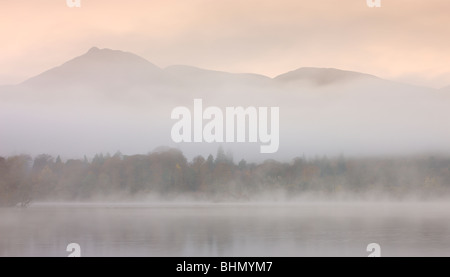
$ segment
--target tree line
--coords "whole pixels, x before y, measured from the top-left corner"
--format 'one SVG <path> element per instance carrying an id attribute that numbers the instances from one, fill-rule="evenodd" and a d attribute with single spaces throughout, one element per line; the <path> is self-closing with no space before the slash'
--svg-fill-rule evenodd
<path id="1" fill-rule="evenodd" d="M 422 198 L 442 196 L 450 192 L 450 158 L 434 157 L 390 158 L 352 158 L 336 157 L 296 158 L 289 162 L 269 160 L 259 163 L 249 163 L 244 160 L 235 163 L 231 155 L 226 154 L 221 147 L 214 158 L 211 154 L 207 157 L 198 156 L 188 161 L 181 151 L 174 149 L 164 149 L 144 155 L 123 155 L 119 152 L 113 155 L 98 154 L 92 159 L 70 159 L 63 162 L 59 156 L 55 158 L 46 154 L 39 155 L 34 158 L 26 155 L 19 155 L 8 157 L 0 157 L 0 206 L 26 205 L 31 201 L 46 201 L 50 200 L 71 201 L 88 201 L 99 197 L 120 196 L 125 198 L 152 194 L 168 197 L 188 195 L 195 199 L 214 200 L 226 199 L 231 200 L 250 200 L 263 193 L 283 191 L 287 197 L 293 197 L 308 193 L 313 193 L 329 196 L 351 193 L 357 195 L 372 192 L 381 192 L 393 197 L 401 197 L 414 194 Z"/>

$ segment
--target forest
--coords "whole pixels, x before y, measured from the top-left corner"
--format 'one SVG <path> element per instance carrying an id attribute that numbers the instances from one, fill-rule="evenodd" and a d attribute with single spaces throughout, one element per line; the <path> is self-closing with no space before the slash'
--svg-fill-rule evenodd
<path id="1" fill-rule="evenodd" d="M 30 203 L 50 201 L 93 201 L 97 199 L 130 199 L 142 197 L 146 195 L 156 195 L 162 199 L 171 199 L 181 196 L 188 196 L 194 200 L 217 201 L 246 201 L 257 200 L 262 195 L 269 196 L 282 194 L 287 199 L 308 195 L 327 197 L 341 197 L 348 195 L 363 197 L 370 195 L 379 197 L 386 196 L 395 199 L 403 199 L 411 197 L 425 200 L 448 196 L 450 191 L 450 158 L 429 156 L 386 158 L 348 158 L 341 156 L 333 158 L 321 157 L 310 158 L 300 157 L 288 162 L 269 160 L 258 163 L 250 163 L 243 160 L 235 163 L 231 154 L 226 154 L 220 147 L 215 157 L 211 154 L 207 157 L 198 156 L 189 161 L 180 150 L 165 148 L 143 155 L 98 154 L 91 159 L 69 159 L 65 161 L 58 157 L 42 154 L 33 158 L 27 155 L 0 157 L 0 206 L 26 206 Z"/>

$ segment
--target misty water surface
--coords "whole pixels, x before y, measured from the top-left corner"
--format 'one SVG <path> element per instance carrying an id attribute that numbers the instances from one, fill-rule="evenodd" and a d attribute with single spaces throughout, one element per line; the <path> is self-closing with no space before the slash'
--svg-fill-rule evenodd
<path id="1" fill-rule="evenodd" d="M 67 256 L 66 247 L 71 242 L 81 244 L 81 256 L 367 256 L 366 247 L 370 242 L 380 243 L 382 256 L 450 256 L 450 211 L 448 203 L 314 203 L 290 204 L 170 204 L 36 204 L 28 208 L 0 209 L 0 256 Z"/>

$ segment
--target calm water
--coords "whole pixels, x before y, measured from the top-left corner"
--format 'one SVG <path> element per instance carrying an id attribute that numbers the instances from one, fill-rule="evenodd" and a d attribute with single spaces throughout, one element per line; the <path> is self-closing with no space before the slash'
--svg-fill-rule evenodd
<path id="1" fill-rule="evenodd" d="M 0 256 L 67 256 L 66 247 L 72 241 L 81 245 L 81 256 L 367 256 L 366 248 L 369 243 L 375 242 L 381 245 L 381 256 L 450 256 L 450 204 L 442 203 L 365 204 L 321 203 L 298 204 L 157 204 L 153 205 L 131 204 L 86 204 L 82 205 L 42 204 L 23 209 L 0 209 Z"/>

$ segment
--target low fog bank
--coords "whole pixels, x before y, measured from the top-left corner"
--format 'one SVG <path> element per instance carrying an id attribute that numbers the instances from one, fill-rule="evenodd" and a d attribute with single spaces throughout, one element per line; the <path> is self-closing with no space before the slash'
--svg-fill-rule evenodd
<path id="1" fill-rule="evenodd" d="M 220 195 L 213 197 L 191 193 L 167 195 L 156 194 L 130 195 L 110 195 L 106 197 L 100 196 L 93 196 L 83 200 L 69 200 L 57 198 L 30 202 L 27 208 L 168 208 L 172 207 L 174 208 L 245 207 L 251 208 L 266 207 L 282 208 L 307 206 L 312 207 L 342 207 L 349 206 L 374 207 L 407 207 L 413 205 L 417 205 L 417 207 L 437 207 L 438 211 L 450 204 L 450 191 L 442 195 L 422 195 L 418 192 L 409 192 L 402 195 L 392 195 L 387 192 L 379 191 L 369 191 L 361 193 L 347 192 L 342 192 L 334 194 L 319 192 L 305 192 L 293 195 L 289 191 L 283 190 L 269 190 L 242 199 L 227 195 Z M 21 207 L 19 204 L 15 207 Z"/>
<path id="2" fill-rule="evenodd" d="M 345 202 L 360 201 L 368 202 L 379 201 L 447 201 L 450 197 L 450 157 L 438 157 L 428 156 L 406 157 L 348 158 L 341 156 L 333 158 L 296 158 L 289 162 L 269 160 L 259 163 L 250 163 L 243 159 L 235 162 L 231 153 L 225 153 L 221 147 L 215 156 L 211 155 L 207 157 L 199 156 L 189 160 L 178 149 L 162 148 L 148 154 L 128 156 L 118 153 L 111 155 L 98 154 L 91 160 L 87 158 L 62 161 L 61 158 L 43 154 L 34 158 L 24 155 L 0 158 L 0 206 L 26 206 L 31 203 L 50 202 L 89 203 L 188 203 L 192 202 L 205 203 L 293 203 L 329 201 Z"/>
<path id="3" fill-rule="evenodd" d="M 186 107 L 192 112 L 194 108 L 194 99 L 203 99 L 203 109 L 214 106 L 223 111 L 228 107 L 280 107 L 279 150 L 271 155 L 260 154 L 260 143 L 228 143 L 226 147 L 233 150 L 236 158 L 254 162 L 261 162 L 268 158 L 287 161 L 304 154 L 308 157 L 327 155 L 331 156 L 343 153 L 354 156 L 393 155 L 408 155 L 433 151 L 450 155 L 449 109 L 450 99 L 448 91 L 397 83 L 360 73 L 335 69 L 317 68 L 303 68 L 272 78 L 251 74 L 234 74 L 195 68 L 187 66 L 176 66 L 162 69 L 135 55 L 118 51 L 93 48 L 87 53 L 16 86 L 0 88 L 0 130 L 1 136 L 0 155 L 12 155 L 26 153 L 34 156 L 43 153 L 73 158 L 103 152 L 113 153 L 118 150 L 128 154 L 146 153 L 161 145 L 167 145 L 178 148 L 190 159 L 200 154 L 206 156 L 215 152 L 219 143 L 174 143 L 171 137 L 171 129 L 177 121 L 171 119 L 171 111 L 178 106 Z M 207 124 L 210 120 L 205 119 L 202 123 Z"/>
<path id="4" fill-rule="evenodd" d="M 0 88 L 0 135 L 0 195 L 0 206 L 28 205 L 34 202 L 52 201 L 73 202 L 108 201 L 143 201 L 272 202 L 307 201 L 314 199 L 319 201 L 388 200 L 414 200 L 443 199 L 450 195 L 450 156 L 449 95 L 447 91 L 396 83 L 365 74 L 334 69 L 303 68 L 272 78 L 251 74 L 233 74 L 182 66 L 162 69 L 133 54 L 105 49 L 93 48 L 87 53 L 16 86 Z M 222 150 L 214 155 L 220 143 L 175 143 L 171 135 L 172 127 L 178 122 L 170 117 L 173 109 L 181 106 L 193 113 L 195 99 L 202 99 L 203 111 L 208 107 L 216 107 L 223 112 L 228 107 L 279 107 L 279 132 L 272 137 L 280 141 L 278 151 L 272 154 L 261 154 L 261 142 L 249 143 L 250 130 L 246 125 L 245 143 L 226 143 L 227 152 Z M 439 153 L 443 156 L 414 156 L 418 153 Z M 178 149 L 159 148 L 148 153 L 160 145 L 167 145 Z M 206 124 L 210 121 L 199 115 L 200 122 Z"/>
<path id="5" fill-rule="evenodd" d="M 450 227 L 449 203 L 388 203 L 310 202 L 293 204 L 255 204 L 251 203 L 217 204 L 121 204 L 47 205 L 36 204 L 29 209 L 0 209 L 0 231 L 0 256 L 51 256 L 62 257 L 70 254 L 66 250 L 68 244 L 74 242 L 80 244 L 83 257 L 98 256 L 138 256 L 185 257 L 276 256 L 351 256 L 368 257 L 367 245 L 373 242 L 380 243 L 383 256 L 446 256 L 450 247 L 448 239 Z"/>

